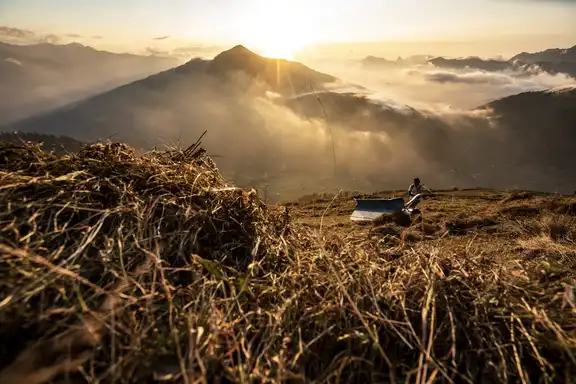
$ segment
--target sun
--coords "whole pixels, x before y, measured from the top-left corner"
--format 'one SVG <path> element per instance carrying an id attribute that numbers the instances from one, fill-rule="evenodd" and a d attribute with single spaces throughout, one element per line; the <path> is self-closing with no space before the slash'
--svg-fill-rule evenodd
<path id="1" fill-rule="evenodd" d="M 294 54 L 307 45 L 306 37 L 285 29 L 270 26 L 267 31 L 247 39 L 247 43 L 252 46 L 264 56 L 270 58 L 294 60 Z"/>
<path id="2" fill-rule="evenodd" d="M 295 60 L 294 59 L 294 55 L 292 51 L 291 50 L 280 47 L 274 47 L 270 49 L 266 49 L 262 51 L 262 56 L 269 58 L 278 59 L 283 59 L 291 61 Z"/>
<path id="3" fill-rule="evenodd" d="M 281 0 L 275 2 L 270 2 L 260 3 L 258 7 L 254 7 L 245 20 L 239 34 L 244 44 L 252 47 L 259 51 L 264 57 L 293 60 L 295 53 L 306 46 L 314 43 L 314 30 L 310 27 L 311 23 L 308 23 L 302 16 L 301 10 L 292 3 Z"/>
<path id="4" fill-rule="evenodd" d="M 278 39 L 267 43 L 262 43 L 255 45 L 261 52 L 263 56 L 270 58 L 279 59 L 294 60 L 294 55 L 297 50 L 301 48 L 293 44 Z"/>

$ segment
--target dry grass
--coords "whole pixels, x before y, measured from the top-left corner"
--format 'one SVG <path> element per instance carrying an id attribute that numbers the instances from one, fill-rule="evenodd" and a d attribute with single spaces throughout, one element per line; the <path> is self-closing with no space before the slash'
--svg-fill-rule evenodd
<path id="1" fill-rule="evenodd" d="M 576 259 L 572 237 L 574 222 L 568 210 L 557 214 L 545 199 L 538 203 L 540 217 L 511 216 L 492 205 L 503 197 L 446 195 L 422 205 L 422 221 L 404 229 L 391 223 L 360 227 L 339 221 L 327 228 L 321 215 L 319 222 L 299 223 L 300 213 L 313 211 L 307 206 L 291 206 L 291 215 L 265 206 L 254 193 L 230 189 L 211 161 L 202 154 L 162 153 L 138 154 L 124 145 L 94 145 L 75 156 L 57 157 L 45 154 L 35 147 L 0 146 L 0 351 L 0 383 L 71 382 L 75 383 L 216 382 L 487 382 L 571 382 L 576 374 L 576 310 L 572 293 L 576 282 Z M 322 205 L 322 215 L 341 214 L 349 209 L 350 199 Z M 557 203 L 557 208 L 570 207 L 571 201 Z"/>

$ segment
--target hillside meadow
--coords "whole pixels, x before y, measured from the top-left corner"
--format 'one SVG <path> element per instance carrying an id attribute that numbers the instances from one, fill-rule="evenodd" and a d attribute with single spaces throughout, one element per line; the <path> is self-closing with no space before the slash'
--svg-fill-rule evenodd
<path id="1" fill-rule="evenodd" d="M 42 151 L 37 144 L 0 143 L 0 383 L 16 383 L 280 383 L 399 382 L 422 383 L 569 383 L 576 375 L 576 309 L 573 298 L 576 281 L 576 197 L 516 191 L 499 192 L 483 190 L 443 191 L 421 203 L 422 217 L 408 226 L 399 226 L 387 217 L 372 224 L 352 224 L 348 218 L 355 205 L 349 194 L 267 206 L 254 190 L 239 190 L 221 175 L 215 163 L 197 145 L 185 150 L 139 152 L 122 143 L 90 144 L 76 153 L 59 156 Z M 381 192 L 372 196 L 390 197 L 394 192 Z"/>

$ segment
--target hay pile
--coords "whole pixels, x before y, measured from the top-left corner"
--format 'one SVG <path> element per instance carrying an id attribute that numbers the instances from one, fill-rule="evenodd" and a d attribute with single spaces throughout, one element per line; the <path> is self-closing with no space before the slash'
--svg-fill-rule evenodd
<path id="1" fill-rule="evenodd" d="M 34 144 L 16 145 L 3 142 L 0 146 L 0 302 L 0 367 L 4 367 L 33 341 L 60 337 L 45 343 L 22 363 L 14 365 L 14 377 L 37 370 L 46 365 L 54 366 L 70 358 L 85 362 L 87 349 L 105 343 L 109 347 L 97 351 L 91 370 L 110 379 L 110 363 L 124 356 L 125 360 L 116 362 L 123 373 L 135 370 L 130 359 L 153 363 L 152 355 L 175 350 L 175 341 L 189 336 L 184 330 L 190 318 L 182 309 L 196 300 L 207 300 L 192 286 L 206 274 L 218 275 L 223 268 L 238 278 L 226 280 L 232 288 L 241 291 L 243 278 L 259 275 L 270 263 L 280 263 L 286 247 L 281 241 L 282 229 L 255 194 L 230 187 L 209 158 L 200 150 L 186 155 L 181 152 L 140 155 L 124 144 L 99 144 L 86 147 L 76 155 L 61 157 L 46 153 Z M 61 341 L 62 333 L 87 322 L 95 323 L 82 326 L 74 337 Z M 111 311 L 118 322 L 118 329 L 110 330 L 104 325 L 111 320 Z"/>
<path id="2" fill-rule="evenodd" d="M 209 158 L 198 151 L 138 154 L 123 144 L 90 145 L 75 156 L 59 157 L 44 153 L 38 147 L 5 145 L 0 148 L 0 384 L 66 382 L 78 383 L 219 382 L 417 382 L 570 382 L 576 374 L 576 333 L 574 291 L 576 284 L 576 219 L 549 211 L 547 219 L 537 224 L 516 220 L 506 225 L 515 230 L 479 240 L 467 233 L 482 226 L 453 221 L 454 230 L 464 226 L 467 231 L 446 234 L 429 243 L 407 238 L 405 228 L 396 227 L 368 238 L 345 227 L 341 232 L 292 223 L 289 216 L 266 208 L 254 193 L 230 188 Z M 442 232 L 436 226 L 427 232 Z"/>

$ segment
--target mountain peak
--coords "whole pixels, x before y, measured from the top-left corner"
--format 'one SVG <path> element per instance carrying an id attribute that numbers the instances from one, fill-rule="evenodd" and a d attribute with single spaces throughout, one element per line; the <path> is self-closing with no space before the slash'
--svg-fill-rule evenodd
<path id="1" fill-rule="evenodd" d="M 209 71 L 214 74 L 218 73 L 223 74 L 232 71 L 241 71 L 255 75 L 258 74 L 262 74 L 267 66 L 266 59 L 251 51 L 242 45 L 237 45 L 230 49 L 222 52 L 214 57 L 210 64 Z"/>
<path id="2" fill-rule="evenodd" d="M 239 44 L 228 50 L 230 52 L 238 52 L 249 53 L 253 53 L 252 51 L 247 48 L 243 45 Z M 225 50 L 224 52 L 226 52 Z"/>
<path id="3" fill-rule="evenodd" d="M 88 47 L 80 43 L 76 42 L 70 42 L 72 43 L 65 44 L 65 46 L 72 47 L 86 48 Z"/>
<path id="4" fill-rule="evenodd" d="M 244 46 L 242 45 L 237 45 L 232 48 L 224 51 L 214 57 L 214 61 L 220 57 L 227 57 L 232 56 L 240 58 L 240 57 L 245 58 L 262 58 L 261 56 L 255 53 Z"/>

